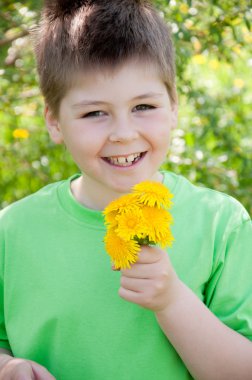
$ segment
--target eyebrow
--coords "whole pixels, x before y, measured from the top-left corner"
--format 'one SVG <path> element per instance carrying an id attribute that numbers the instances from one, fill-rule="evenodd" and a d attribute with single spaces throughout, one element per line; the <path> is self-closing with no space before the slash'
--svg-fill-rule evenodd
<path id="1" fill-rule="evenodd" d="M 80 108 L 84 106 L 96 105 L 100 106 L 102 105 L 106 105 L 109 103 L 103 101 L 88 99 L 84 99 L 79 102 L 75 104 L 72 105 L 72 109 L 76 109 Z M 162 93 L 150 92 L 148 93 L 142 94 L 137 96 L 132 99 L 133 101 L 138 100 L 150 98 L 159 98 L 163 96 L 163 94 Z"/>

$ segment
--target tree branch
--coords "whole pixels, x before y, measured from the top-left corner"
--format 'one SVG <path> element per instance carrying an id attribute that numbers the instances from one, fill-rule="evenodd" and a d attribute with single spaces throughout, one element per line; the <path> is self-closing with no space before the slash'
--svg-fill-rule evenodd
<path id="1" fill-rule="evenodd" d="M 12 37 L 6 38 L 1 39 L 0 42 L 0 47 L 7 45 L 11 43 L 17 39 L 20 38 L 27 36 L 29 33 L 29 31 L 27 30 L 25 30 L 16 35 Z"/>

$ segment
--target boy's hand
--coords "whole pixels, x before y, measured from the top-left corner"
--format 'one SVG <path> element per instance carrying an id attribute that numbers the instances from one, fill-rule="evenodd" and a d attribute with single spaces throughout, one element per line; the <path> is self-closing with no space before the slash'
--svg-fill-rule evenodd
<path id="1" fill-rule="evenodd" d="M 47 370 L 47 369 L 35 362 L 28 360 L 21 359 L 9 357 L 5 360 L 2 356 L 1 360 L 0 375 L 0 380 L 56 380 Z"/>
<path id="2" fill-rule="evenodd" d="M 157 247 L 142 246 L 138 261 L 129 269 L 121 270 L 121 286 L 119 290 L 119 295 L 124 299 L 154 311 L 155 312 L 163 310 L 173 302 L 176 298 L 176 289 L 178 289 L 180 282 L 171 264 L 167 253 Z"/>

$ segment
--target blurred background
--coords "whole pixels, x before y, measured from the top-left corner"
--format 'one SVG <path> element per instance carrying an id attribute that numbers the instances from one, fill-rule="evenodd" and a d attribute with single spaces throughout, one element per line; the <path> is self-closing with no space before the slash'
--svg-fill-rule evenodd
<path id="1" fill-rule="evenodd" d="M 252 15 L 251 0 L 202 0 L 180 1 L 156 0 L 154 2 L 171 27 L 177 56 L 177 82 L 180 107 L 178 128 L 174 131 L 172 144 L 164 167 L 186 177 L 194 183 L 228 193 L 244 204 L 248 211 L 252 214 L 252 48 Z M 0 209 L 34 191 L 50 182 L 66 178 L 78 170 L 65 149 L 50 142 L 43 119 L 43 101 L 38 88 L 38 82 L 31 42 L 29 36 L 29 29 L 37 23 L 42 3 L 42 0 L 28 0 L 24 1 L 0 0 Z"/>

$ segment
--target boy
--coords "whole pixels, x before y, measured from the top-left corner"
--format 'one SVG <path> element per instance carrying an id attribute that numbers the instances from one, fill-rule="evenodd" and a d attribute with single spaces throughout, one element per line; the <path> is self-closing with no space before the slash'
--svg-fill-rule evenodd
<path id="1" fill-rule="evenodd" d="M 36 50 L 41 89 L 46 100 L 45 119 L 52 140 L 57 144 L 64 143 L 82 172 L 67 180 L 46 187 L 2 211 L 0 226 L 1 282 L 0 379 L 72 380 L 129 379 L 135 380 L 234 379 L 252 379 L 252 280 L 250 272 L 252 265 L 252 231 L 250 218 L 241 205 L 229 196 L 210 190 L 196 187 L 183 178 L 171 173 L 158 170 L 166 155 L 172 128 L 176 126 L 177 104 L 172 46 L 169 31 L 157 12 L 145 1 L 122 0 L 98 1 L 64 1 L 46 2 L 42 21 L 37 31 Z M 102 211 L 110 201 L 129 191 L 133 185 L 145 180 L 161 181 L 174 194 L 173 209 L 175 242 L 168 254 L 157 247 L 142 247 L 138 262 L 130 269 L 111 273 L 109 259 L 104 250 L 103 240 L 105 232 Z"/>

